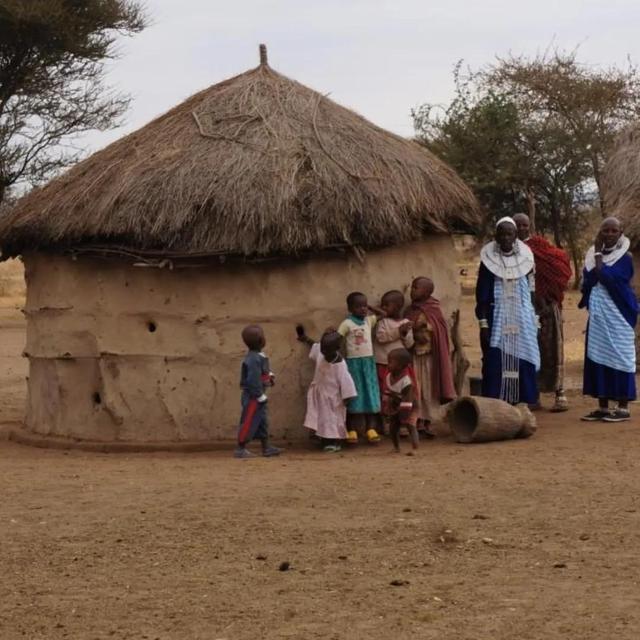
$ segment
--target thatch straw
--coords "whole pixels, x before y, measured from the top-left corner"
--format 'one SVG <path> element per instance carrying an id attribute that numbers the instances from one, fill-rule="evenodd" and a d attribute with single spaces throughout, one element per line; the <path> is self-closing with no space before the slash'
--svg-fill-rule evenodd
<path id="1" fill-rule="evenodd" d="M 604 197 L 606 214 L 618 217 L 623 223 L 625 233 L 630 239 L 634 248 L 640 245 L 640 125 L 627 130 L 619 136 L 616 146 L 604 169 L 602 185 Z"/>
<path id="2" fill-rule="evenodd" d="M 30 192 L 0 224 L 0 242 L 5 256 L 35 249 L 54 250 L 90 243 L 114 244 L 139 249 L 193 253 L 224 253 L 244 255 L 294 254 L 338 244 L 370 246 L 390 245 L 418 238 L 425 232 L 446 232 L 457 226 L 478 226 L 479 213 L 474 196 L 453 170 L 419 145 L 381 129 L 316 92 L 273 71 L 266 62 L 266 49 L 259 67 L 200 92 L 146 126 L 99 151 L 41 189 Z"/>

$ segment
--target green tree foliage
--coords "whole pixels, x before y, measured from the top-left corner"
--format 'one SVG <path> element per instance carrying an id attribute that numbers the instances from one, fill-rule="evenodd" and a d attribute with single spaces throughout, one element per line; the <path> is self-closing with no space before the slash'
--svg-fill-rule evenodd
<path id="1" fill-rule="evenodd" d="M 529 157 L 520 150 L 520 138 L 523 127 L 517 105 L 507 96 L 498 94 L 481 84 L 477 74 L 462 75 L 459 63 L 454 72 L 456 91 L 455 99 L 444 111 L 436 105 L 426 104 L 412 112 L 416 132 L 419 140 L 437 155 L 453 166 L 473 189 L 486 210 L 498 217 L 510 213 L 522 201 L 523 189 L 530 172 Z"/>
<path id="2" fill-rule="evenodd" d="M 552 232 L 558 246 L 567 243 L 577 266 L 582 249 L 579 245 L 580 232 L 585 225 L 585 204 L 602 205 L 599 190 L 601 169 L 617 134 L 640 116 L 640 75 L 632 64 L 625 69 L 611 68 L 602 70 L 578 63 L 576 52 L 566 53 L 557 50 L 530 60 L 522 56 L 499 60 L 493 65 L 477 72 L 468 71 L 463 76 L 461 64 L 454 71 L 456 93 L 453 102 L 443 111 L 428 103 L 413 112 L 416 134 L 420 141 L 452 165 L 473 188 L 487 211 L 487 221 L 521 210 L 533 215 L 538 230 Z"/>
<path id="3" fill-rule="evenodd" d="M 77 159 L 77 153 L 66 144 L 75 135 L 93 129 L 103 130 L 115 126 L 128 106 L 128 98 L 114 93 L 104 86 L 104 62 L 116 56 L 115 39 L 120 34 L 129 35 L 140 31 L 146 26 L 142 6 L 134 0 L 0 0 L 0 203 L 9 188 L 20 182 L 36 184 Z"/>
<path id="4" fill-rule="evenodd" d="M 591 164 L 591 176 L 599 190 L 601 183 L 601 171 L 617 134 L 640 117 L 640 75 L 636 66 L 630 63 L 624 68 L 613 67 L 602 69 L 580 63 L 577 58 L 577 51 L 567 53 L 557 50 L 549 54 L 542 55 L 530 60 L 522 56 L 515 56 L 502 60 L 485 72 L 486 82 L 496 90 L 509 95 L 519 104 L 526 106 L 530 118 L 546 119 L 552 117 L 565 129 L 577 151 L 585 156 Z M 603 207 L 603 201 L 601 197 L 599 206 Z"/>

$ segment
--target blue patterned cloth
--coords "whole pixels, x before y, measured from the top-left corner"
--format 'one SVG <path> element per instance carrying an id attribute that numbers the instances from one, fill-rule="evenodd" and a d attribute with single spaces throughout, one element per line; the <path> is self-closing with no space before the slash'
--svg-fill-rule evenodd
<path id="1" fill-rule="evenodd" d="M 492 344 L 499 333 L 494 331 L 494 327 L 499 321 L 499 314 L 496 305 L 496 290 L 503 283 L 481 262 L 476 287 L 476 316 L 486 318 L 491 332 Z M 503 373 L 502 369 L 503 355 L 501 349 L 497 347 L 492 346 L 482 355 L 482 396 L 493 398 L 502 399 L 503 385 Z M 539 365 L 539 350 L 537 359 L 531 347 L 530 339 L 526 339 L 522 355 L 528 354 L 534 362 L 530 362 L 523 357 L 519 360 L 519 375 L 518 396 L 519 402 L 533 404 L 537 402 L 539 397 L 537 383 L 536 369 Z M 521 319 L 529 324 L 524 333 L 529 337 L 531 328 L 536 329 L 530 297 L 524 300 L 525 307 L 531 311 L 521 312 Z M 520 284 L 516 293 L 522 297 L 524 288 Z M 524 286 L 528 291 L 528 285 L 524 277 Z M 489 311 L 485 317 L 485 310 Z"/>
<path id="2" fill-rule="evenodd" d="M 589 313 L 587 355 L 594 362 L 621 371 L 629 373 L 635 373 L 636 367 L 635 337 L 634 329 L 624 318 L 603 285 L 597 284 L 591 291 L 589 306 Z"/>
<path id="3" fill-rule="evenodd" d="M 376 414 L 380 412 L 381 408 L 381 401 L 375 361 L 374 357 L 361 357 L 359 358 L 347 358 L 345 359 L 356 388 L 357 396 L 350 399 L 347 408 L 348 413 L 357 414 Z"/>
<path id="4" fill-rule="evenodd" d="M 535 315 L 531 299 L 531 293 L 526 275 L 513 281 L 515 300 L 517 307 L 518 330 L 517 353 L 510 354 L 533 365 L 537 372 L 540 368 L 540 355 L 537 337 L 537 327 Z M 495 277 L 494 286 L 494 309 L 491 336 L 491 347 L 500 349 L 502 345 L 503 323 L 506 311 L 506 305 L 514 302 L 506 299 L 503 280 Z"/>
<path id="5" fill-rule="evenodd" d="M 583 272 L 582 298 L 579 304 L 579 308 L 587 308 L 589 312 L 585 350 L 583 393 L 598 398 L 634 400 L 636 395 L 635 371 L 636 367 L 635 346 L 635 327 L 638 315 L 638 303 L 631 285 L 633 274 L 633 262 L 630 254 L 626 254 L 611 265 L 603 265 L 599 274 L 595 268 Z"/>

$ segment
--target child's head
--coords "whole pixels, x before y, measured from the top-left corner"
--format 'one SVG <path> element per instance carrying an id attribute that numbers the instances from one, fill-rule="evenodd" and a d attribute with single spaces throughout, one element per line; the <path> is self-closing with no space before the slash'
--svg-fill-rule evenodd
<path id="1" fill-rule="evenodd" d="M 340 352 L 340 348 L 342 343 L 342 335 L 334 330 L 328 330 L 322 335 L 320 343 L 320 350 L 325 359 L 329 362 L 335 361 Z"/>
<path id="2" fill-rule="evenodd" d="M 248 325 L 242 331 L 242 338 L 246 346 L 253 351 L 260 351 L 266 344 L 266 340 L 263 329 L 258 325 Z"/>
<path id="3" fill-rule="evenodd" d="M 346 301 L 349 312 L 353 315 L 359 318 L 366 318 L 368 311 L 368 303 L 367 298 L 362 292 L 352 292 L 347 297 Z"/>
<path id="4" fill-rule="evenodd" d="M 411 286 L 411 290 L 410 294 L 412 302 L 424 302 L 430 298 L 434 291 L 434 282 L 428 277 L 421 276 L 414 279 Z"/>
<path id="5" fill-rule="evenodd" d="M 393 374 L 400 374 L 411 362 L 412 358 L 410 352 L 402 347 L 391 351 L 388 355 L 388 369 Z"/>
<path id="6" fill-rule="evenodd" d="M 392 290 L 387 292 L 382 296 L 381 303 L 381 307 L 387 317 L 391 318 L 400 319 L 405 302 L 403 293 L 398 290 Z"/>

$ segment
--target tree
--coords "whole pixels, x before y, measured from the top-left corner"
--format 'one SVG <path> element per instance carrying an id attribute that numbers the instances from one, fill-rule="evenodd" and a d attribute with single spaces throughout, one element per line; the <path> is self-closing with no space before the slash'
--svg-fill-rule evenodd
<path id="1" fill-rule="evenodd" d="M 636 66 L 629 61 L 626 68 L 612 67 L 601 69 L 578 62 L 577 50 L 566 52 L 556 49 L 531 59 L 521 56 L 499 59 L 497 63 L 485 71 L 485 81 L 497 91 L 508 94 L 518 105 L 526 105 L 531 117 L 546 119 L 551 116 L 570 134 L 577 151 L 587 156 L 591 164 L 592 177 L 597 186 L 601 211 L 605 215 L 603 195 L 600 190 L 602 167 L 617 135 L 640 117 L 640 75 Z"/>
<path id="2" fill-rule="evenodd" d="M 140 32 L 145 27 L 145 18 L 141 4 L 134 0 L 0 0 L 0 204 L 11 186 L 21 183 L 37 184 L 77 159 L 77 153 L 67 145 L 73 136 L 92 129 L 104 130 L 115 126 L 130 102 L 127 97 L 113 93 L 104 84 L 104 61 L 116 57 L 114 43 L 117 35 Z"/>
<path id="3" fill-rule="evenodd" d="M 636 68 L 598 70 L 578 63 L 575 52 L 568 54 L 557 51 L 531 60 L 523 57 L 509 57 L 477 72 L 468 71 L 463 77 L 459 63 L 454 72 L 456 92 L 452 103 L 441 113 L 432 105 L 424 105 L 412 113 L 418 139 L 454 167 L 475 191 L 491 219 L 521 209 L 535 215 L 536 226 L 540 232 L 551 231 L 558 246 L 568 244 L 576 269 L 581 258 L 580 233 L 588 222 L 585 212 L 591 203 L 603 201 L 599 192 L 600 171 L 618 133 L 640 115 L 640 76 Z"/>
<path id="4" fill-rule="evenodd" d="M 522 198 L 522 189 L 530 172 L 528 160 L 517 147 L 522 126 L 517 107 L 513 101 L 491 91 L 486 90 L 478 84 L 478 76 L 474 74 L 463 75 L 459 63 L 454 72 L 456 91 L 455 99 L 443 112 L 436 105 L 426 104 L 413 111 L 412 115 L 418 140 L 456 169 L 461 176 L 471 187 L 486 210 L 493 212 L 496 216 L 505 215 L 518 206 Z"/>

